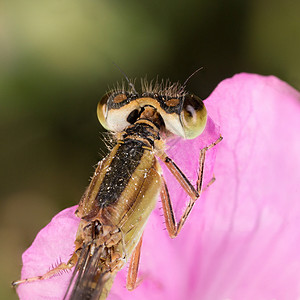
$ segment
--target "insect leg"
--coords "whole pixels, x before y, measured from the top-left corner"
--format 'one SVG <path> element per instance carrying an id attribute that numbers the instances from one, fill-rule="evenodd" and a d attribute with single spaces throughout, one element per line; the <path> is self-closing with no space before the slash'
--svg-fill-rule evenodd
<path id="1" fill-rule="evenodd" d="M 60 273 L 60 272 L 65 270 L 69 270 L 74 267 L 74 266 L 77 262 L 78 258 L 80 254 L 81 248 L 74 252 L 72 256 L 67 263 L 60 263 L 59 265 L 42 275 L 29 278 L 23 279 L 16 281 L 12 282 L 12 285 L 15 286 L 19 285 L 19 284 L 31 282 L 35 281 L 44 280 L 49 278 Z"/>
<path id="2" fill-rule="evenodd" d="M 162 200 L 164 215 L 168 232 L 171 238 L 176 237 L 179 233 L 186 220 L 192 209 L 196 201 L 200 196 L 202 190 L 204 170 L 204 165 L 206 156 L 206 152 L 217 144 L 223 139 L 220 135 L 220 138 L 213 143 L 206 147 L 200 150 L 199 167 L 199 173 L 197 183 L 197 189 L 195 189 L 190 181 L 186 177 L 176 164 L 165 154 L 161 155 L 160 157 L 177 180 L 190 197 L 190 200 L 184 212 L 179 221 L 176 223 L 173 210 L 172 205 L 166 183 L 162 175 L 162 179 L 163 183 L 160 195 Z M 216 180 L 213 178 L 210 182 L 206 188 Z"/>
<path id="3" fill-rule="evenodd" d="M 137 279 L 139 264 L 141 251 L 142 239 L 142 235 L 137 245 L 132 254 L 130 261 L 128 273 L 127 277 L 126 288 L 130 291 L 136 288 L 137 286 Z"/>
<path id="4" fill-rule="evenodd" d="M 214 176 L 213 174 L 213 176 L 206 186 L 207 187 L 204 187 L 202 191 L 206 191 L 216 180 L 216 178 Z"/>

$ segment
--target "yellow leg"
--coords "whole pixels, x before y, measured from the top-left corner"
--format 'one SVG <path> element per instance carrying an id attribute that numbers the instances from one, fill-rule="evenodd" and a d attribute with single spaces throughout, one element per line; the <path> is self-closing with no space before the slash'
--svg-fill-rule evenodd
<path id="1" fill-rule="evenodd" d="M 137 287 L 137 278 L 139 265 L 141 250 L 142 241 L 142 237 L 141 237 L 139 242 L 133 252 L 131 258 L 130 262 L 129 267 L 127 278 L 126 287 L 129 291 L 131 291 Z"/>
<path id="2" fill-rule="evenodd" d="M 190 213 L 197 199 L 199 198 L 202 191 L 203 180 L 204 170 L 204 166 L 206 155 L 207 150 L 213 147 L 221 141 L 222 137 L 220 135 L 220 138 L 210 145 L 200 150 L 199 167 L 199 173 L 197 183 L 197 189 L 195 189 L 190 181 L 186 177 L 176 164 L 169 158 L 164 153 L 161 157 L 166 165 L 186 192 L 191 198 L 187 206 L 178 223 L 176 223 L 172 206 L 167 186 L 162 175 L 162 188 L 160 193 L 161 197 L 165 220 L 167 229 L 170 236 L 172 238 L 176 237 L 179 233 Z M 214 176 L 205 189 L 212 184 L 215 180 Z"/>
<path id="3" fill-rule="evenodd" d="M 80 254 L 81 248 L 74 252 L 72 256 L 67 263 L 61 263 L 57 266 L 46 273 L 42 275 L 24 279 L 19 280 L 12 282 L 12 285 L 15 286 L 19 285 L 19 284 L 32 282 L 42 280 L 48 279 L 64 270 L 68 270 L 72 269 L 77 262 L 78 258 Z"/>

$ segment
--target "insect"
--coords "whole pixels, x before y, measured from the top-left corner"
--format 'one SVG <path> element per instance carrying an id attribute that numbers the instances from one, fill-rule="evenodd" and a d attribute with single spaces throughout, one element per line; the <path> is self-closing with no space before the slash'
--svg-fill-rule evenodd
<path id="1" fill-rule="evenodd" d="M 199 150 L 199 173 L 196 189 L 190 182 L 174 161 L 166 153 L 165 144 L 167 140 L 175 136 L 187 139 L 194 139 L 204 131 L 207 120 L 207 113 L 203 102 L 196 96 L 185 91 L 185 83 L 182 87 L 179 83 L 163 82 L 149 83 L 142 79 L 142 90 L 139 94 L 132 83 L 128 80 L 128 89 L 123 85 L 105 94 L 98 104 L 97 111 L 98 118 L 103 127 L 114 133 L 115 144 L 108 155 L 98 163 L 93 176 L 88 187 L 80 200 L 76 215 L 81 219 L 77 232 L 75 243 L 75 250 L 68 262 L 60 264 L 43 275 L 16 281 L 13 285 L 50 278 L 63 270 L 75 268 L 67 291 L 64 299 L 106 299 L 117 273 L 130 260 L 126 286 L 130 291 L 136 287 L 143 231 L 149 216 L 156 204 L 157 198 L 160 193 L 165 221 L 167 230 L 171 238 L 176 237 L 187 219 L 196 201 L 199 197 L 202 189 L 204 166 L 206 152 L 222 140 L 221 136 L 216 141 L 204 148 Z M 161 160 L 171 172 L 190 198 L 188 203 L 180 219 L 176 223 L 168 189 L 157 158 Z"/>

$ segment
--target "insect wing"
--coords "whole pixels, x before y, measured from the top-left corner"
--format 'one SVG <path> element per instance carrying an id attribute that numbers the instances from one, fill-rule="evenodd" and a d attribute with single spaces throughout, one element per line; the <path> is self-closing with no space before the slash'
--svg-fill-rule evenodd
<path id="1" fill-rule="evenodd" d="M 101 274 L 99 270 L 99 262 L 101 254 L 101 247 L 96 247 L 92 255 L 91 250 L 91 245 L 84 245 L 70 281 L 69 286 L 64 298 L 66 300 L 77 300 L 81 299 L 86 300 L 98 300 L 103 290 L 103 288 L 107 280 L 105 274 Z"/>

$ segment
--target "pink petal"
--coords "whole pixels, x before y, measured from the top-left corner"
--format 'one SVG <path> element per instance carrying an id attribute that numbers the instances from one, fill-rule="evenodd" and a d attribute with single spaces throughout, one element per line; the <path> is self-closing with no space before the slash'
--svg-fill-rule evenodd
<path id="1" fill-rule="evenodd" d="M 217 181 L 205 192 L 195 206 L 180 235 L 173 241 L 164 229 L 162 213 L 158 208 L 152 213 L 144 234 L 140 271 L 143 281 L 135 291 L 129 292 L 125 290 L 126 267 L 117 276 L 109 299 L 198 299 L 202 300 L 221 299 L 298 299 L 300 295 L 300 250 L 300 203 L 299 199 L 300 165 L 300 145 L 299 140 L 300 118 L 299 93 L 277 78 L 246 74 L 240 74 L 222 82 L 205 102 L 209 115 L 220 127 L 224 140 L 217 146 L 209 151 L 206 164 L 205 183 L 215 174 Z M 22 278 L 42 274 L 59 258 L 66 262 L 72 251 L 78 220 L 74 216 L 74 207 L 65 210 L 56 216 L 49 225 L 40 232 L 32 245 L 23 255 L 23 263 Z M 210 143 L 218 138 L 218 129 L 210 119 L 203 137 L 190 141 L 179 141 L 167 152 L 193 182 L 197 175 L 197 149 Z M 61 299 L 71 274 L 65 274 L 45 281 L 21 285 L 17 290 L 21 299 Z M 178 217 L 187 199 L 165 169 L 163 170 Z"/>
<path id="2" fill-rule="evenodd" d="M 48 225 L 39 232 L 33 243 L 22 255 L 23 265 L 21 278 L 26 278 L 41 275 L 47 272 L 52 266 L 56 266 L 60 261 L 67 262 L 74 250 L 74 243 L 77 229 L 80 219 L 74 215 L 77 206 L 73 206 L 62 211 L 55 216 Z M 62 299 L 67 288 L 71 276 L 71 272 L 65 273 L 47 280 L 21 284 L 17 289 L 20 299 L 48 299 L 46 300 Z"/>
<path id="3" fill-rule="evenodd" d="M 300 122 L 300 94 L 285 83 L 274 77 L 265 77 L 247 74 L 241 74 L 222 82 L 208 99 L 207 108 L 212 118 L 220 125 L 224 140 L 219 149 L 214 170 L 217 178 L 216 186 L 212 190 L 205 208 L 205 228 L 201 235 L 199 250 L 202 254 L 195 268 L 202 268 L 194 274 L 200 279 L 194 292 L 202 295 L 202 299 L 226 298 L 231 299 L 300 299 L 300 253 L 298 249 L 300 245 L 300 194 L 300 144 L 299 140 Z"/>

